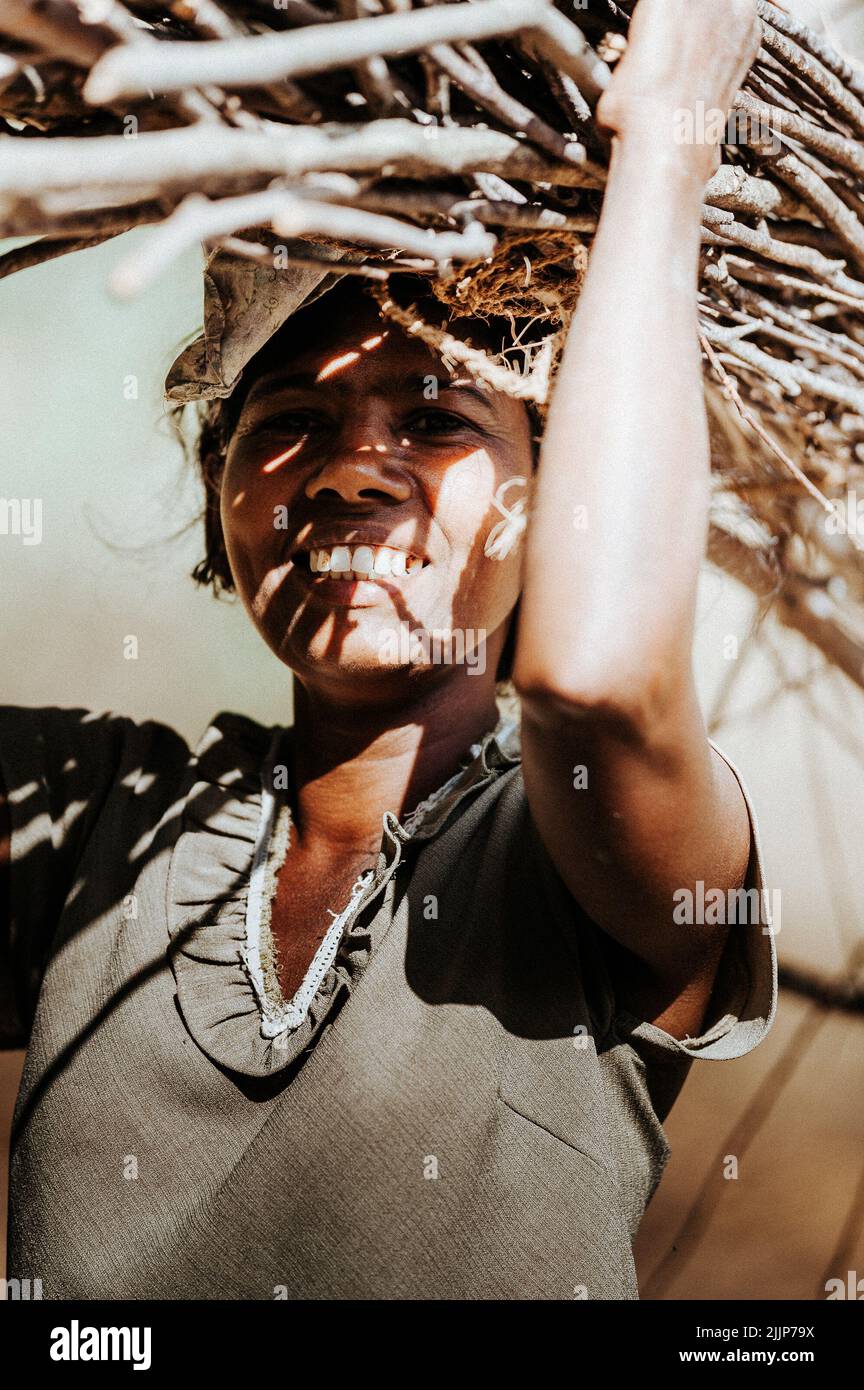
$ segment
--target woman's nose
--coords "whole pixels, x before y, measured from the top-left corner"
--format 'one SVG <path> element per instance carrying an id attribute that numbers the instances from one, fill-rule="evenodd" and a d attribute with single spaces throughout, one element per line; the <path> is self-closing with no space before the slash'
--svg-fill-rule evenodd
<path id="1" fill-rule="evenodd" d="M 316 498 L 329 492 L 350 503 L 383 496 L 397 502 L 409 501 L 413 490 L 411 481 L 385 443 L 365 441 L 351 443 L 343 442 L 339 444 L 333 454 L 314 471 L 307 480 L 305 490 L 307 497 Z"/>

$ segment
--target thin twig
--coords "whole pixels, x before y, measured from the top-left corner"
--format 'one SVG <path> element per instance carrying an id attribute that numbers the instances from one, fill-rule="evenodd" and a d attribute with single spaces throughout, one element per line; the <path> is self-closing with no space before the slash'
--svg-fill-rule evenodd
<path id="1" fill-rule="evenodd" d="M 723 393 L 734 406 L 741 417 L 772 453 L 827 514 L 833 515 L 843 532 L 847 529 L 844 515 L 838 505 L 822 493 L 782 448 L 743 401 L 736 381 L 725 369 L 713 349 L 706 325 L 700 336 L 702 347 L 719 380 Z M 858 549 L 864 549 L 864 541 L 853 537 Z"/>

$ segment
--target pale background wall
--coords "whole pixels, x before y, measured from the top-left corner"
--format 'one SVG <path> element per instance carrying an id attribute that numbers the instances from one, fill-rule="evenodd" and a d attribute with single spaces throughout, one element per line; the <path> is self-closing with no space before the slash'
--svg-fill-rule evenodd
<path id="1" fill-rule="evenodd" d="M 194 517 L 200 501 L 188 468 L 160 420 L 162 376 L 176 349 L 200 324 L 200 258 L 190 254 L 137 303 L 118 305 L 105 292 L 106 274 L 143 231 L 0 282 L 0 495 L 42 498 L 44 539 L 37 547 L 0 535 L 2 701 L 11 703 L 77 705 L 163 719 L 194 739 L 218 709 L 236 709 L 265 721 L 290 719 L 290 693 L 283 669 L 260 642 L 237 605 L 216 602 L 186 577 L 202 548 L 199 528 L 173 542 L 170 533 Z M 775 1030 L 753 1055 L 732 1063 L 697 1062 L 668 1126 L 674 1155 L 637 1244 L 643 1298 L 822 1297 L 828 1274 L 864 1269 L 864 1020 L 827 1013 L 786 992 Z M 742 640 L 731 712 L 714 736 L 743 770 L 758 808 L 770 878 L 783 889 L 780 957 L 838 974 L 864 942 L 864 916 L 856 873 L 864 829 L 864 696 L 795 636 L 768 625 L 758 646 L 747 646 L 753 606 L 739 587 L 708 571 L 702 585 L 696 665 L 707 712 L 730 671 L 723 644 L 730 633 Z M 17 1057 L 0 1053 L 0 1089 L 8 1111 L 17 1077 Z M 861 20 L 861 7 L 838 5 L 842 33 Z M 739 1156 L 739 1181 L 721 1179 L 726 1154 Z M 138 637 L 139 659 L 124 660 L 124 637 Z M 129 377 L 137 378 L 138 399 L 129 399 Z"/>
<path id="2" fill-rule="evenodd" d="M 240 700 L 256 717 L 284 713 L 287 685 L 280 666 L 254 634 L 236 604 L 216 601 L 186 578 L 204 548 L 201 528 L 172 543 L 171 534 L 194 519 L 201 502 L 195 480 L 168 428 L 161 399 L 162 380 L 180 342 L 201 324 L 201 255 L 192 252 L 141 299 L 127 304 L 113 300 L 104 286 L 110 269 L 147 231 L 139 231 L 68 259 L 59 259 L 0 283 L 0 408 L 3 420 L 2 495 L 42 498 L 44 542 L 30 547 L 17 537 L 0 537 L 0 578 L 7 597 L 3 636 L 14 659 L 11 696 L 29 702 L 51 698 L 113 707 L 136 716 L 157 715 L 192 735 L 218 707 Z M 124 637 L 138 637 L 138 660 L 124 658 Z"/>

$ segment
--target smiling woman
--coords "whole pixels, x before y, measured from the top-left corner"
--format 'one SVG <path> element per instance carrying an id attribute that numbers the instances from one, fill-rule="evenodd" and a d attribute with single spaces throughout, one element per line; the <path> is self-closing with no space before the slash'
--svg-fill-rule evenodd
<path id="1" fill-rule="evenodd" d="M 333 723 L 333 709 L 358 715 L 363 706 L 399 708 L 418 691 L 414 718 L 422 727 L 429 701 L 443 698 L 478 732 L 496 722 L 494 676 L 508 674 L 501 664 L 520 591 L 521 556 L 516 551 L 500 565 L 484 559 L 484 542 L 497 516 L 492 499 L 504 483 L 530 480 L 533 464 L 531 421 L 525 405 L 447 370 L 428 346 L 381 319 L 378 307 L 348 276 L 334 290 L 291 319 L 246 366 L 241 385 L 216 414 L 223 444 L 217 453 L 205 447 L 202 463 L 210 490 L 208 569 L 239 596 L 262 638 L 295 675 L 295 705 L 317 725 Z M 380 844 L 380 810 L 373 801 L 369 815 L 345 819 L 341 834 L 351 846 L 334 857 L 329 832 L 323 844 L 295 825 L 291 855 L 279 865 L 269 918 L 273 963 L 285 999 L 291 1000 L 322 943 L 329 902 L 347 900 L 360 872 L 372 866 Z M 495 326 L 466 319 L 452 328 L 495 343 Z M 414 795 L 424 797 L 437 783 L 419 781 Z M 408 281 L 402 288 L 415 298 L 419 286 Z"/>
<path id="2" fill-rule="evenodd" d="M 203 410 L 197 453 L 206 493 L 206 554 L 194 577 L 219 591 L 238 591 L 277 656 L 289 628 L 275 634 L 283 585 L 304 585 L 308 619 L 293 636 L 298 641 L 319 612 L 318 651 L 334 640 L 344 645 L 344 661 L 362 660 L 385 675 L 392 644 L 394 623 L 422 633 L 436 629 L 481 631 L 502 682 L 511 674 L 520 577 L 517 553 L 502 572 L 480 562 L 490 531 L 502 519 L 493 498 L 513 482 L 528 484 L 534 471 L 539 423 L 533 407 L 491 390 L 463 372 L 447 371 L 434 351 L 393 324 L 383 324 L 375 305 L 356 280 L 347 276 L 332 292 L 292 317 L 251 360 L 231 395 Z M 494 351 L 513 342 L 510 324 L 466 317 L 449 323 L 449 331 Z M 242 564 L 243 531 L 262 524 L 271 544 L 268 552 L 252 547 L 258 562 L 278 560 L 250 593 L 253 580 Z M 315 526 L 311 516 L 328 493 L 367 517 L 364 524 Z M 422 281 L 404 276 L 392 279 L 390 289 L 431 316 L 442 312 Z M 376 608 L 361 631 L 346 626 L 346 610 Z M 310 458 L 329 462 L 311 485 L 297 485 Z M 273 481 L 270 487 L 249 487 L 249 474 Z M 420 585 L 403 583 L 435 565 Z M 416 488 L 400 472 L 408 460 Z"/>
<path id="3" fill-rule="evenodd" d="M 597 110 L 614 146 L 603 211 L 538 453 L 530 407 L 467 370 L 458 333 L 500 350 L 501 324 L 450 321 L 443 355 L 400 326 L 348 279 L 311 302 L 298 271 L 296 313 L 247 356 L 205 418 L 200 454 L 207 488 L 206 557 L 195 577 L 235 593 L 295 688 L 293 724 L 268 728 L 240 715 L 218 714 L 194 750 L 167 727 L 62 709 L 0 709 L 0 766 L 7 791 L 9 895 L 3 942 L 2 1036 L 30 1043 L 16 1116 L 12 1171 L 11 1275 L 41 1278 L 45 1298 L 638 1298 L 631 1242 L 669 1154 L 662 1125 L 694 1059 L 735 1059 L 760 1043 L 775 1018 L 776 958 L 753 809 L 738 773 L 707 737 L 694 686 L 691 655 L 695 599 L 707 519 L 709 456 L 695 321 L 702 193 L 717 152 L 673 142 L 673 110 L 708 96 L 726 109 L 756 49 L 755 0 L 639 0 L 629 48 Z M 731 923 L 675 909 L 695 885 L 743 900 L 754 916 Z M 511 669 L 522 712 L 516 721 L 499 711 L 495 678 Z M 623 260 L 619 248 L 638 218 L 642 233 Z M 461 634 L 451 645 L 397 640 Z"/>

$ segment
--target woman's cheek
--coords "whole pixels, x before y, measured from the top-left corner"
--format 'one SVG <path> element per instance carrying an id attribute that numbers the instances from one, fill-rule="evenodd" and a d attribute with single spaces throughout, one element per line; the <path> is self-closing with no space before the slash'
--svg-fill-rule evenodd
<path id="1" fill-rule="evenodd" d="M 237 461 L 234 466 L 227 468 L 222 490 L 221 509 L 223 528 L 229 552 L 250 552 L 253 557 L 257 556 L 261 565 L 270 565 L 287 541 L 292 502 L 289 475 L 267 474 L 260 458 L 253 461 Z"/>
<path id="2" fill-rule="evenodd" d="M 466 539 L 468 551 L 473 549 L 473 541 L 490 507 L 498 470 L 487 449 L 477 449 L 451 466 L 445 474 L 438 492 L 435 508 L 436 518 L 444 531 L 453 536 Z"/>
<path id="3" fill-rule="evenodd" d="M 502 517 L 494 502 L 497 490 L 511 477 L 520 476 L 519 470 L 494 459 L 487 449 L 478 449 L 450 467 L 442 481 L 435 503 L 436 520 L 450 539 L 453 571 L 448 577 L 450 588 L 450 626 L 484 628 L 491 634 L 504 619 L 517 601 L 521 580 L 521 562 L 518 553 L 511 553 L 505 560 L 489 559 L 485 553 L 486 541 Z M 507 494 L 520 495 L 521 490 L 514 487 Z"/>

